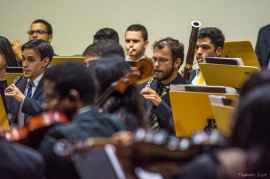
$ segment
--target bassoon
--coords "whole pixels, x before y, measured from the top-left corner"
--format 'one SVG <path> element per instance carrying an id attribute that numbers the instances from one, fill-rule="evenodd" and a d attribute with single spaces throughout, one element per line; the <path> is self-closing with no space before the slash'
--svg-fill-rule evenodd
<path id="1" fill-rule="evenodd" d="M 193 61 L 194 61 L 195 47 L 196 45 L 198 32 L 201 25 L 202 24 L 198 21 L 193 21 L 191 22 L 192 28 L 189 40 L 189 45 L 187 54 L 186 59 L 186 63 L 184 69 L 184 75 L 183 75 L 186 80 L 190 80 L 190 77 L 192 69 Z"/>

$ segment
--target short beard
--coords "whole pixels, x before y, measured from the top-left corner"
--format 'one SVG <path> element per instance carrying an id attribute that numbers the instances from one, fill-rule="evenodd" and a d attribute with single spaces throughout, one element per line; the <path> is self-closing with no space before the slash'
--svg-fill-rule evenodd
<path id="1" fill-rule="evenodd" d="M 173 74 L 174 70 L 173 66 L 170 70 L 164 73 L 163 77 L 158 78 L 160 77 L 156 77 L 156 78 L 158 81 L 162 81 L 166 80 Z"/>

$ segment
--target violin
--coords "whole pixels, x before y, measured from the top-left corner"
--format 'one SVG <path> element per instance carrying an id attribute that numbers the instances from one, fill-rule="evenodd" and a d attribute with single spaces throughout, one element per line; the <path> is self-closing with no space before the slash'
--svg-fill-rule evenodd
<path id="1" fill-rule="evenodd" d="M 174 172 L 178 174 L 182 166 L 193 159 L 197 156 L 206 151 L 223 145 L 224 139 L 222 135 L 216 131 L 212 131 L 211 133 L 199 132 L 194 133 L 191 138 L 179 138 L 174 136 L 170 136 L 167 132 L 162 130 L 157 132 L 140 128 L 134 134 L 130 142 L 126 145 L 120 145 L 113 140 L 113 138 L 88 138 L 75 141 L 61 140 L 55 144 L 54 151 L 58 156 L 69 157 L 72 159 L 78 159 L 78 154 L 84 154 L 97 147 L 102 147 L 107 144 L 115 144 L 117 156 L 125 170 L 126 175 L 134 174 L 137 167 L 140 167 L 152 172 L 161 173 L 166 178 Z"/>
<path id="2" fill-rule="evenodd" d="M 136 62 L 135 68 L 132 68 L 132 71 L 129 73 L 123 76 L 115 82 L 112 83 L 110 87 L 106 90 L 104 92 L 97 100 L 96 103 L 98 106 L 102 106 L 102 105 L 106 100 L 112 92 L 116 91 L 122 94 L 124 93 L 128 86 L 133 85 L 131 84 L 141 83 L 147 81 L 151 76 L 153 72 L 153 64 L 152 60 L 148 58 L 144 58 Z"/>
<path id="3" fill-rule="evenodd" d="M 151 59 L 146 57 L 147 58 L 140 59 L 140 60 L 136 62 L 135 66 L 139 71 L 139 80 L 138 82 L 139 84 L 149 80 L 153 74 L 154 68 L 153 63 Z"/>
<path id="4" fill-rule="evenodd" d="M 43 135 L 50 127 L 59 122 L 65 124 L 69 122 L 68 118 L 63 114 L 58 112 L 51 112 L 47 113 L 44 113 L 38 116 L 32 118 L 27 121 L 24 127 L 18 128 L 13 128 L 9 131 L 2 132 L 2 136 L 5 140 L 14 142 L 18 142 L 20 143 L 36 149 L 38 147 Z"/>
<path id="5" fill-rule="evenodd" d="M 219 146 L 223 145 L 224 141 L 224 137 L 219 132 L 214 130 L 208 133 L 201 131 L 194 133 L 191 138 L 180 138 L 173 136 L 168 135 L 167 131 L 161 130 L 157 132 L 151 129 L 147 129 L 139 128 L 135 132 L 131 142 L 130 141 L 129 146 L 135 147 L 139 147 L 145 145 L 146 152 L 149 153 L 148 157 L 157 155 L 162 158 L 168 158 L 172 153 L 171 160 L 179 160 L 175 152 L 179 152 L 180 158 L 193 156 L 195 154 L 192 152 L 198 153 L 198 149 L 202 147 L 209 147 Z M 65 139 L 61 140 L 55 144 L 54 149 L 55 153 L 60 156 L 69 156 L 75 153 L 81 152 L 96 147 L 101 147 L 107 144 L 111 144 L 118 145 L 113 138 L 107 137 L 89 137 L 89 138 L 77 140 L 72 142 Z M 154 150 L 149 150 L 152 148 Z M 164 150 L 164 152 L 160 151 Z"/>

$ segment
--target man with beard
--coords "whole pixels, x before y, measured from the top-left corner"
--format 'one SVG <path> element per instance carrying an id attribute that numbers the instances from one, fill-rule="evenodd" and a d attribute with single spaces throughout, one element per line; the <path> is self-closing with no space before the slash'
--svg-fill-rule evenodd
<path id="1" fill-rule="evenodd" d="M 169 95 L 169 84 L 185 84 L 188 82 L 179 74 L 178 70 L 183 63 L 184 57 L 184 45 L 177 40 L 169 37 L 157 41 L 153 45 L 153 50 L 154 72 L 154 76 L 147 84 L 142 90 L 141 93 L 147 101 L 147 108 L 151 111 L 152 115 L 151 119 L 152 127 L 157 130 L 161 129 L 161 128 L 167 131 L 171 134 L 174 134 L 174 125 L 172 117 L 172 113 Z"/>

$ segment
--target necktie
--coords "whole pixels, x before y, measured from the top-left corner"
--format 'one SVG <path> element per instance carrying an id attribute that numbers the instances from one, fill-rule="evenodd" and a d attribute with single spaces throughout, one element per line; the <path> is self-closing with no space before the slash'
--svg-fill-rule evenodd
<path id="1" fill-rule="evenodd" d="M 169 86 L 160 86 L 158 89 L 158 94 L 160 97 L 161 98 L 162 98 L 166 95 L 169 90 Z M 153 130 L 158 131 L 160 127 L 159 126 L 158 120 L 156 114 L 153 113 L 152 116 L 152 129 L 155 129 Z"/>
<path id="2" fill-rule="evenodd" d="M 31 80 L 30 82 L 29 80 L 28 85 L 27 97 L 30 97 L 31 99 L 32 95 L 32 88 L 34 84 Z M 27 118 L 28 115 L 26 114 L 24 114 L 24 124 L 26 122 Z"/>
<path id="3" fill-rule="evenodd" d="M 33 85 L 34 85 L 32 81 L 30 81 L 29 80 L 28 85 L 27 97 L 30 97 L 31 99 L 32 95 L 32 89 Z"/>

